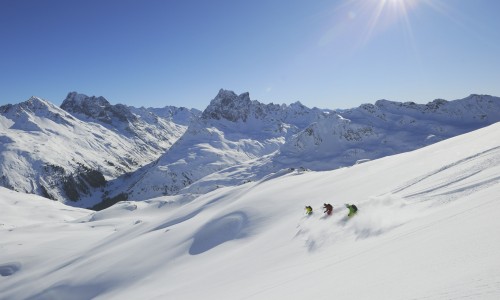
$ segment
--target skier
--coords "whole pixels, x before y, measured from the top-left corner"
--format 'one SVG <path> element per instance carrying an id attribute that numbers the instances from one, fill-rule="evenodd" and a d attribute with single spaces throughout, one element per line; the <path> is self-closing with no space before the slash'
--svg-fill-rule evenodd
<path id="1" fill-rule="evenodd" d="M 345 205 L 349 210 L 348 217 L 351 217 L 357 213 L 358 209 L 354 204 L 345 204 Z"/>
<path id="2" fill-rule="evenodd" d="M 324 213 L 328 214 L 326 215 L 331 215 L 333 210 L 333 206 L 330 204 L 324 203 L 324 204 L 323 208 L 325 209 Z"/>
<path id="3" fill-rule="evenodd" d="M 311 206 L 307 206 L 305 207 L 306 211 L 306 215 L 311 215 L 313 212 L 313 210 Z"/>

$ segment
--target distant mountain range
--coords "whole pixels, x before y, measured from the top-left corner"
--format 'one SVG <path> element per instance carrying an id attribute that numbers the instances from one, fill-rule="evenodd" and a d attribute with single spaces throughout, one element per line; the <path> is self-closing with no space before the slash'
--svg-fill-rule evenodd
<path id="1" fill-rule="evenodd" d="M 166 108 L 162 110 L 139 109 L 120 105 L 111 105 L 104 97 L 89 97 L 75 93 L 69 93 L 60 108 L 47 101 L 33 97 L 21 104 L 0 106 L 0 185 L 14 190 L 41 195 L 48 198 L 78 205 L 81 199 L 101 197 L 108 181 L 138 168 L 156 159 L 167 149 L 185 132 L 189 118 L 198 116 L 202 112 L 180 108 Z"/>
<path id="2" fill-rule="evenodd" d="M 342 111 L 306 107 L 299 102 L 288 105 L 266 104 L 250 99 L 248 92 L 238 95 L 231 91 L 221 90 L 204 111 L 168 106 L 164 108 L 137 108 L 118 104 L 113 106 L 103 97 L 91 97 L 73 92 L 68 94 L 60 108 L 35 96 L 20 104 L 0 106 L 0 185 L 18 191 L 36 194 L 76 206 L 102 208 L 124 199 L 141 200 L 180 193 L 200 194 L 225 186 L 242 184 L 296 169 L 329 170 L 420 148 L 500 121 L 500 98 L 486 95 L 473 95 L 460 100 L 449 101 L 438 99 L 427 104 L 403 103 L 383 100 Z"/>

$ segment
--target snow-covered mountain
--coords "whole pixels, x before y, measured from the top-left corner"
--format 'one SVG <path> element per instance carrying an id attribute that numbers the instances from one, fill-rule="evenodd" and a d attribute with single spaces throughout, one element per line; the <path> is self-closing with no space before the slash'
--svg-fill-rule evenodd
<path id="1" fill-rule="evenodd" d="M 198 118 L 202 112 L 196 109 L 192 108 L 179 107 L 171 106 L 166 106 L 162 108 L 154 108 L 150 107 L 146 108 L 143 107 L 139 108 L 129 107 L 132 111 L 132 112 L 143 117 L 146 115 L 154 115 L 172 121 L 176 124 L 187 126 L 191 123 L 192 120 Z"/>
<path id="2" fill-rule="evenodd" d="M 461 100 L 449 101 L 438 99 L 427 104 L 403 103 L 384 100 L 380 100 L 374 104 L 364 104 L 357 108 L 346 110 L 330 116 L 310 125 L 291 139 L 281 148 L 281 152 L 276 161 L 288 165 L 292 164 L 306 168 L 317 170 L 326 170 L 344 166 L 349 166 L 359 161 L 378 158 L 417 149 L 451 137 L 459 135 L 500 121 L 500 98 L 482 95 L 472 95 Z"/>
<path id="3" fill-rule="evenodd" d="M 231 91 L 221 90 L 202 114 L 200 119 L 192 124 L 181 138 L 156 162 L 143 168 L 120 185 L 126 190 L 113 186 L 113 190 L 130 195 L 129 199 L 137 200 L 179 193 L 203 193 L 220 187 L 242 184 L 251 180 L 258 180 L 273 173 L 296 169 L 329 170 L 352 165 L 359 162 L 413 150 L 500 121 L 500 97 L 473 95 L 465 99 L 453 101 L 437 100 L 425 105 L 380 100 L 373 104 L 364 104 L 357 108 L 337 112 L 306 107 L 299 103 L 287 105 L 264 104 L 250 98 L 248 93 L 237 95 Z"/>
<path id="4" fill-rule="evenodd" d="M 182 137 L 163 155 L 154 163 L 143 168 L 120 184 L 127 189 L 120 192 L 129 194 L 129 199 L 146 199 L 157 196 L 175 194 L 203 177 L 239 164 L 260 159 L 277 151 L 290 138 L 305 126 L 322 118 L 331 111 L 325 110 L 308 108 L 297 102 L 291 105 L 263 104 L 255 100 L 251 100 L 248 93 L 237 95 L 233 91 L 220 90 L 216 97 L 212 100 L 199 119 L 193 121 Z M 250 178 L 254 176 L 248 172 L 246 176 Z"/>
<path id="5" fill-rule="evenodd" d="M 298 102 L 288 105 L 266 104 L 250 99 L 249 93 L 236 94 L 231 91 L 221 89 L 203 112 L 191 109 L 167 106 L 163 108 L 137 108 L 111 104 L 103 97 L 90 97 L 73 92 L 68 94 L 60 109 L 37 97 L 17 105 L 8 105 L 0 108 L 2 129 L 0 138 L 4 141 L 0 149 L 0 185 L 20 191 L 42 195 L 53 199 L 78 201 L 73 205 L 90 207 L 104 200 L 97 208 L 106 207 L 120 200 L 143 200 L 164 195 L 172 195 L 180 193 L 202 194 L 221 187 L 238 185 L 298 170 L 330 170 L 390 155 L 414 150 L 500 121 L 500 98 L 486 95 L 473 95 L 456 101 L 435 100 L 427 104 L 404 103 L 381 100 L 352 109 L 335 111 L 327 109 L 309 108 Z"/>
<path id="6" fill-rule="evenodd" d="M 127 138 L 133 140 L 138 147 L 138 150 L 158 156 L 162 154 L 167 149 L 183 134 L 186 129 L 186 125 L 181 125 L 172 121 L 172 115 L 176 114 L 173 110 L 171 116 L 161 117 L 144 108 L 139 109 L 121 104 L 112 105 L 103 97 L 89 97 L 85 95 L 74 92 L 68 94 L 67 98 L 63 101 L 61 108 L 83 121 L 97 123 L 109 129 L 114 131 Z M 187 122 L 183 118 L 181 122 Z"/>
<path id="7" fill-rule="evenodd" d="M 242 185 L 222 188 L 195 198 L 188 194 L 162 197 L 139 202 L 127 201 L 98 212 L 69 207 L 37 196 L 17 193 L 0 187 L 0 299 L 94 299 L 98 300 L 159 299 L 260 299 L 340 299 L 399 299 L 478 299 L 491 300 L 500 298 L 500 217 L 500 122 L 472 132 L 451 138 L 417 150 L 331 171 L 287 172 Z M 360 211 L 353 218 L 347 219 L 346 202 L 356 204 Z M 321 211 L 324 201 L 334 205 L 333 215 L 327 218 Z M 304 216 L 304 205 L 311 205 L 315 210 L 311 216 Z"/>
<path id="8" fill-rule="evenodd" d="M 108 101 L 102 97 L 89 97 L 75 93 L 70 93 L 60 108 L 45 100 L 34 97 L 25 102 L 14 105 L 7 105 L 0 107 L 0 185 L 19 191 L 36 194 L 61 201 L 78 201 L 89 197 L 101 200 L 103 188 L 107 181 L 132 171 L 156 159 L 178 139 L 186 129 L 185 125 L 176 124 L 170 120 L 144 111 L 140 114 L 136 113 L 139 109 L 133 110 L 122 105 L 110 105 Z"/>

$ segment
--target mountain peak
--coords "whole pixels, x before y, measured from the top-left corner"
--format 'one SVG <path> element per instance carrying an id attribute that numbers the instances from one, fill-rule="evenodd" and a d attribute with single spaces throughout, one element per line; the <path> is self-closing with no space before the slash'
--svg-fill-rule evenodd
<path id="1" fill-rule="evenodd" d="M 67 108 L 72 109 L 70 108 L 78 107 L 82 108 L 86 106 L 94 106 L 107 107 L 112 105 L 102 96 L 97 97 L 93 96 L 90 97 L 84 94 L 80 94 L 76 92 L 70 92 L 62 103 L 61 108 L 67 110 Z"/>
<path id="2" fill-rule="evenodd" d="M 221 89 L 215 98 L 211 101 L 209 105 L 202 114 L 202 118 L 207 119 L 217 119 L 215 120 L 225 119 L 230 121 L 235 122 L 239 120 L 246 121 L 250 112 L 252 104 L 250 97 L 248 92 L 243 93 L 238 96 L 232 91 Z"/>
<path id="3" fill-rule="evenodd" d="M 32 109 L 43 109 L 51 107 L 53 107 L 55 106 L 51 103 L 41 98 L 35 96 L 31 96 L 29 99 L 19 104 L 24 107 L 28 107 Z"/>
<path id="4" fill-rule="evenodd" d="M 222 89 L 220 89 L 218 93 L 215 98 L 215 99 L 232 98 L 236 98 L 237 96 L 237 95 L 234 91 Z"/>
<path id="5" fill-rule="evenodd" d="M 24 102 L 42 103 L 45 103 L 48 102 L 40 98 L 35 96 L 31 96 L 27 101 Z"/>
<path id="6" fill-rule="evenodd" d="M 44 112 L 51 111 L 56 111 L 60 109 L 51 103 L 45 100 L 35 96 L 32 96 L 27 100 L 18 104 L 8 104 L 0 107 L 0 113 L 7 113 L 12 110 L 19 111 L 26 111 L 30 113 Z"/>
<path id="7" fill-rule="evenodd" d="M 122 122 L 130 121 L 134 121 L 136 118 L 126 106 L 120 104 L 112 105 L 103 97 L 89 96 L 75 92 L 70 92 L 62 103 L 61 108 L 73 114 L 80 115 L 105 123 L 109 124 L 113 123 L 114 118 Z"/>

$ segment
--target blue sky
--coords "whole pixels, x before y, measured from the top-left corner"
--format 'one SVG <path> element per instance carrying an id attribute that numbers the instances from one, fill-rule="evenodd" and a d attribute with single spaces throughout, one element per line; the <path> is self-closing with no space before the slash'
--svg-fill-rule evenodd
<path id="1" fill-rule="evenodd" d="M 113 104 L 122 103 L 135 106 L 160 107 L 171 105 L 204 109 L 221 87 L 238 93 L 249 92 L 251 97 L 265 103 L 289 103 L 300 101 L 308 107 L 349 108 L 383 99 L 424 103 L 437 98 L 451 100 L 467 97 L 470 93 L 500 95 L 500 0 L 358 0 L 329 1 L 319 0 L 197 0 L 0 0 L 0 104 L 21 102 L 34 95 L 59 105 L 68 93 L 74 91 L 89 95 L 104 96 Z"/>

